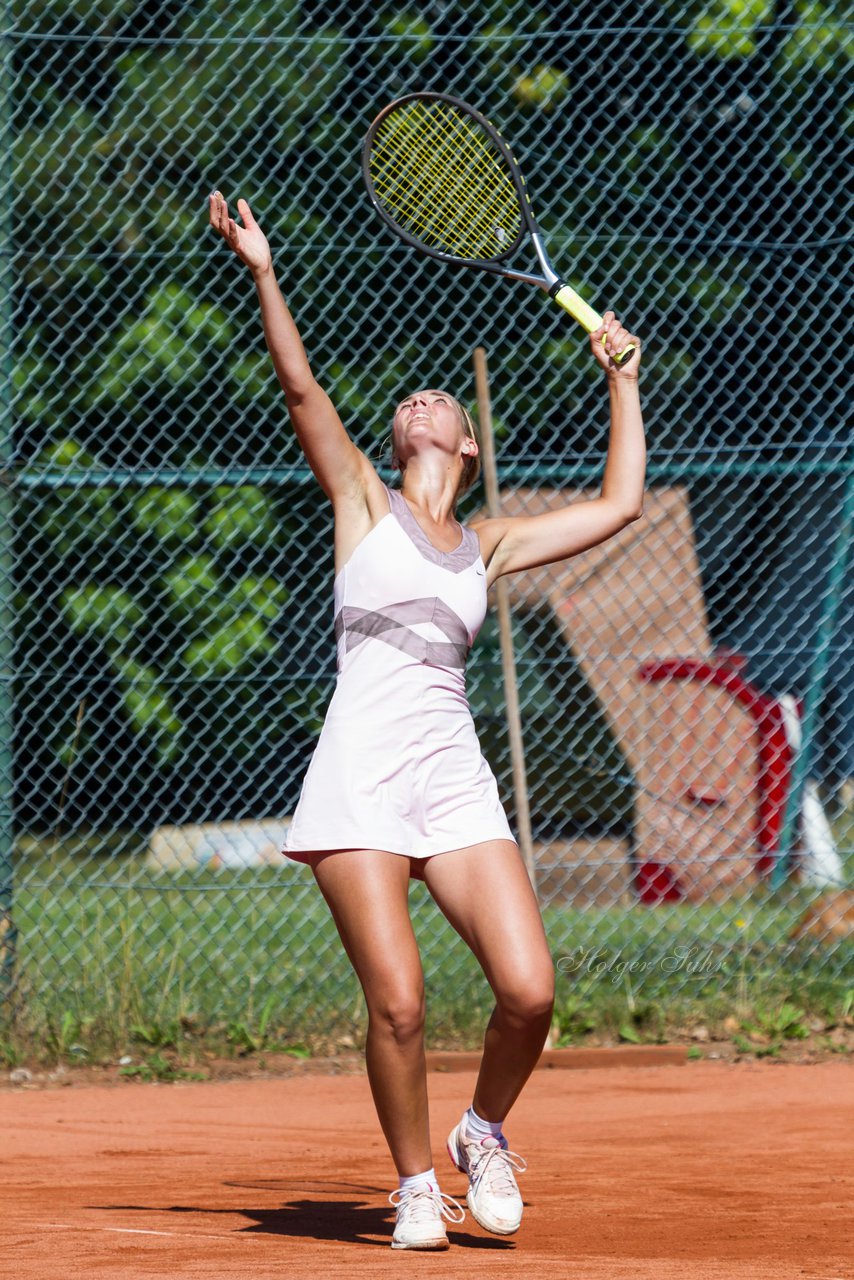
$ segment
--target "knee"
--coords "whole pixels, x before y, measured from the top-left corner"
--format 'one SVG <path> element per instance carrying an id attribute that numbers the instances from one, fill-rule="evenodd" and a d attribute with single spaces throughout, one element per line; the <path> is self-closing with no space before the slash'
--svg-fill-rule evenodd
<path id="1" fill-rule="evenodd" d="M 373 1002 L 369 1008 L 369 1013 L 372 1024 L 381 1028 L 393 1037 L 396 1042 L 405 1043 L 423 1034 L 426 1014 L 426 1004 L 423 989 L 419 991 L 398 991 L 387 994 Z"/>
<path id="2" fill-rule="evenodd" d="M 555 985 L 553 969 L 539 974 L 532 974 L 523 979 L 518 979 L 497 993 L 497 1001 L 504 1016 L 521 1023 L 532 1024 L 550 1020 L 553 1012 L 555 996 Z"/>

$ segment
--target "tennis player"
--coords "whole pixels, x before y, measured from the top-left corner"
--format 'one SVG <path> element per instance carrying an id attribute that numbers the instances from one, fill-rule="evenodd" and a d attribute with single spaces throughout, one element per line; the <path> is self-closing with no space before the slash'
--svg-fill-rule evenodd
<path id="1" fill-rule="evenodd" d="M 218 191 L 209 200 L 210 223 L 251 272 L 259 301 L 265 337 L 298 441 L 334 512 L 334 625 L 338 649 L 338 681 L 292 822 L 285 853 L 311 867 L 364 992 L 369 1015 L 365 1063 L 378 1116 L 400 1179 L 389 1199 L 396 1207 L 393 1249 L 447 1249 L 446 1223 L 464 1220 L 462 1205 L 440 1190 L 431 1155 L 424 1043 L 425 1002 L 423 972 L 408 909 L 409 878 L 422 878 L 435 902 L 478 959 L 497 1001 L 485 1032 L 483 1058 L 471 1103 L 447 1139 L 449 1158 L 468 1179 L 467 1203 L 476 1221 L 487 1231 L 508 1236 L 520 1227 L 523 1205 L 514 1174 L 527 1167 L 503 1135 L 503 1123 L 541 1055 L 553 1011 L 554 969 L 535 895 L 499 799 L 495 779 L 481 753 L 464 691 L 465 661 L 486 612 L 487 588 L 500 576 L 568 558 L 609 538 L 642 514 L 646 446 L 638 390 L 639 352 L 621 367 L 611 357 L 637 341 L 609 311 L 591 341 L 592 354 L 607 378 L 610 403 L 610 438 L 600 497 L 535 517 L 482 518 L 465 527 L 455 519 L 455 504 L 478 477 L 479 447 L 473 420 L 457 399 L 442 390 L 417 390 L 395 406 L 390 437 L 400 486 L 387 488 L 364 453 L 351 441 L 326 391 L 314 380 L 299 334 L 276 280 L 268 243 L 245 200 L 238 200 L 239 226 Z"/>

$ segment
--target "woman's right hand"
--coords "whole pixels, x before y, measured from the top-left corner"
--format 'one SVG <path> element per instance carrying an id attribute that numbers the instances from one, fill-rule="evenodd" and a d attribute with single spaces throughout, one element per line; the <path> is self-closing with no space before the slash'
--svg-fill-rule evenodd
<path id="1" fill-rule="evenodd" d="M 220 233 L 228 245 L 255 275 L 272 267 L 272 255 L 267 240 L 254 218 L 247 202 L 240 198 L 236 204 L 244 226 L 239 226 L 229 214 L 225 199 L 218 190 L 209 196 L 210 225 Z"/>

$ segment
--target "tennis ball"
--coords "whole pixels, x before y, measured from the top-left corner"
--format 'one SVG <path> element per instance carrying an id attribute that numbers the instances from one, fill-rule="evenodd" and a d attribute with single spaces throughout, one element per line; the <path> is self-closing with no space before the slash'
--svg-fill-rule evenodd
<path id="1" fill-rule="evenodd" d="M 547 112 L 555 109 L 568 97 L 570 86 L 568 73 L 555 67 L 542 64 L 534 68 L 533 72 L 518 79 L 513 86 L 512 93 L 520 105 L 533 107 Z"/>

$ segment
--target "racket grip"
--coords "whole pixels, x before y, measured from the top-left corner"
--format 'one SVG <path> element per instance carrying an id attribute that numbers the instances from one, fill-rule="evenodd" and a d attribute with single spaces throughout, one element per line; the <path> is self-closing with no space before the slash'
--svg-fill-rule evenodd
<path id="1" fill-rule="evenodd" d="M 603 325 L 603 317 L 592 308 L 568 285 L 558 280 L 549 291 L 550 296 L 590 334 Z M 612 357 L 617 364 L 622 364 L 631 358 L 636 350 L 634 345 L 630 344 L 617 356 Z"/>

